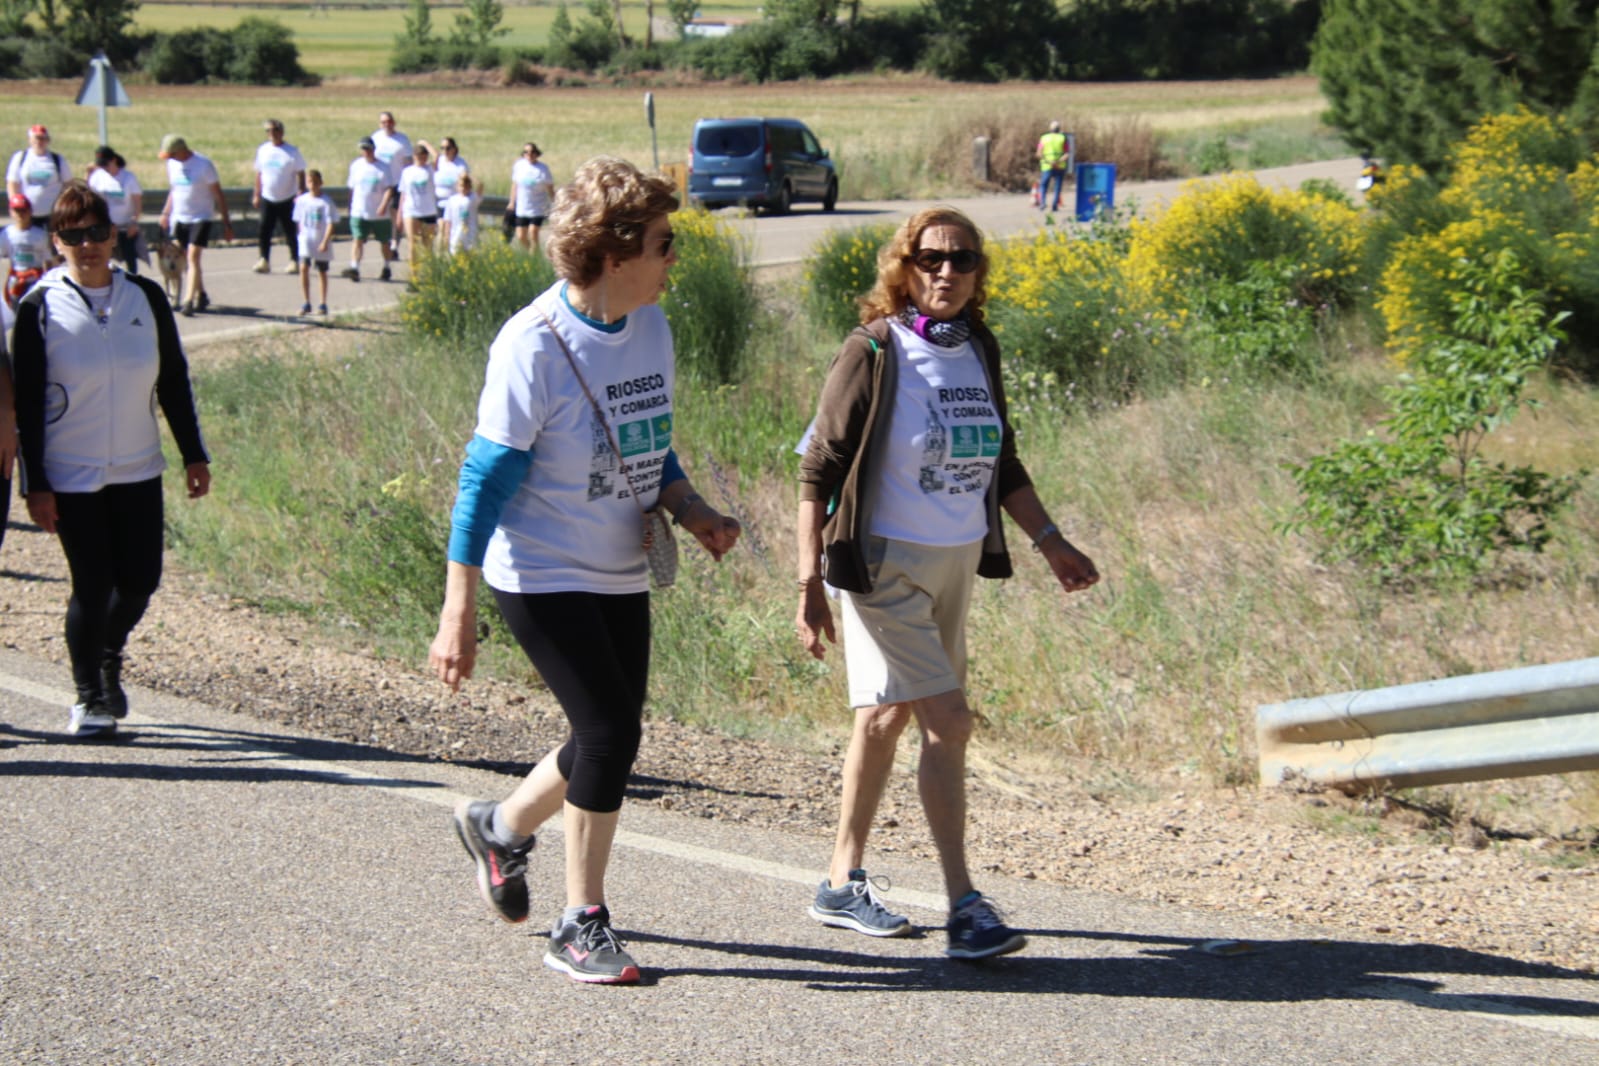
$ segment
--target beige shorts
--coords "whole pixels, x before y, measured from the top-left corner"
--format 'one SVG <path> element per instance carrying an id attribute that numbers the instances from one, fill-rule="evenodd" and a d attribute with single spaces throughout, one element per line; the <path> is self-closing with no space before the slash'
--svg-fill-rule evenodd
<path id="1" fill-rule="evenodd" d="M 912 701 L 964 687 L 966 670 L 965 624 L 982 545 L 980 541 L 957 547 L 936 547 L 872 536 L 866 544 L 866 563 L 873 590 L 866 594 L 842 592 L 843 639 L 851 708 Z"/>

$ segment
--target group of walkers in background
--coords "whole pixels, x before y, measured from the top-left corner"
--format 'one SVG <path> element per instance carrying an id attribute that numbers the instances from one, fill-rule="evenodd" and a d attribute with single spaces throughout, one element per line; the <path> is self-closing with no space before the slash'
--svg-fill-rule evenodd
<path id="1" fill-rule="evenodd" d="M 262 123 L 267 138 L 256 150 L 251 205 L 259 216 L 257 273 L 270 274 L 273 243 L 280 232 L 290 257 L 282 272 L 301 276 L 301 314 L 312 313 L 311 275 L 318 278 L 317 313 L 326 314 L 333 236 L 346 214 L 352 239 L 350 261 L 341 276 L 359 282 L 366 242 L 376 240 L 381 256 L 378 280 L 389 281 L 403 240 L 412 271 L 423 254 L 464 252 L 478 243 L 481 186 L 453 136 L 442 137 L 437 149 L 398 130 L 392 112 L 383 111 L 372 134 L 361 138 L 347 174 L 349 198 L 342 210 L 324 191 L 324 177 L 285 136 L 284 123 L 273 117 Z M 167 134 L 157 155 L 166 167 L 169 192 L 159 218 L 160 242 L 172 244 L 167 256 L 181 260 L 182 288 L 172 296 L 182 315 L 191 316 L 209 307 L 202 269 L 203 252 L 215 237 L 232 241 L 232 221 L 215 165 L 177 134 Z M 29 129 L 29 145 L 12 156 L 6 173 L 10 223 L 0 234 L 0 257 L 9 258 L 6 299 L 10 306 L 57 261 L 47 233 L 51 207 L 62 186 L 73 178 L 72 164 L 52 149 L 47 128 L 37 124 Z M 143 190 L 124 158 L 110 146 L 100 146 L 87 176 L 88 184 L 106 201 L 117 233 L 115 256 L 131 274 L 150 261 L 152 251 L 140 227 Z M 505 238 L 534 253 L 554 196 L 553 178 L 536 144 L 527 141 L 511 170 L 511 197 L 503 219 Z M 170 261 L 163 273 L 180 273 Z"/>
<path id="2" fill-rule="evenodd" d="M 443 683 L 457 688 L 476 666 L 478 586 L 487 582 L 508 628 L 563 709 L 570 731 L 502 801 L 462 800 L 453 816 L 483 899 L 503 921 L 523 922 L 531 911 L 526 872 L 538 829 L 559 812 L 564 820 L 565 900 L 549 934 L 544 963 L 584 983 L 636 983 L 641 970 L 612 924 L 606 877 L 628 781 L 640 747 L 651 650 L 651 558 L 670 538 L 666 515 L 718 562 L 738 544 L 742 525 L 696 493 L 673 448 L 677 382 L 671 329 L 659 304 L 675 262 L 675 186 L 618 158 L 593 158 L 557 194 L 531 143 L 518 161 L 509 229 L 532 249 L 547 218 L 556 282 L 505 323 L 489 349 L 475 432 L 465 451 L 446 551 L 446 593 L 428 662 Z M 806 912 L 819 923 L 881 938 L 910 934 L 911 920 L 890 910 L 866 871 L 866 845 L 904 727 L 914 720 L 921 731 L 919 790 L 948 891 L 947 956 L 976 960 L 1019 950 L 1026 939 L 974 885 L 966 859 L 965 761 L 974 718 L 966 697 L 966 620 L 976 577 L 1007 578 L 1013 570 L 1000 515 L 1009 514 L 1067 594 L 1098 582 L 1096 567 L 1052 522 L 1019 457 L 1006 406 L 998 342 L 983 320 L 989 262 L 978 227 L 955 208 L 933 207 L 911 216 L 878 254 L 876 283 L 827 373 L 802 453 L 796 514 L 797 640 L 818 660 L 841 634 L 854 724 L 845 761 L 835 850 Z M 76 694 L 66 729 L 76 737 L 112 737 L 129 704 L 121 679 L 125 646 L 160 579 L 163 533 L 159 407 L 177 443 L 190 499 L 210 491 L 210 467 L 171 304 L 157 282 L 113 265 L 128 223 L 140 192 L 115 153 L 105 149 L 99 186 L 24 162 L 22 216 L 47 203 L 50 252 L 62 261 L 18 301 L 11 364 L 0 358 L 0 473 L 8 474 L 19 452 L 28 515 L 61 544 L 72 577 L 65 632 Z M 430 145 L 408 141 L 387 113 L 351 168 L 352 279 L 369 238 L 393 261 L 395 202 L 416 257 L 441 215 L 450 247 L 469 246 L 465 222 L 450 210 L 472 196 L 471 170 L 450 138 L 434 164 Z M 257 158 L 262 273 L 271 269 L 268 221 L 289 236 L 303 287 L 314 268 L 325 291 L 336 207 L 273 119 Z M 193 269 L 183 311 L 204 297 L 198 263 L 218 215 L 225 235 L 232 229 L 214 166 L 174 134 L 160 145 L 172 188 L 160 219 L 188 248 Z M 828 592 L 842 609 L 836 629 Z"/>

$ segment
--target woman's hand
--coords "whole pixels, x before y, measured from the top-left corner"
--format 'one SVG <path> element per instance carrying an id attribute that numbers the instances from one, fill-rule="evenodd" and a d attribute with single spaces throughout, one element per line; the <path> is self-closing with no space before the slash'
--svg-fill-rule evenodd
<path id="1" fill-rule="evenodd" d="M 808 652 L 818 660 L 822 660 L 825 654 L 824 635 L 828 643 L 837 644 L 833 619 L 823 583 L 817 579 L 804 584 L 795 621 L 797 634 Z"/>
<path id="2" fill-rule="evenodd" d="M 185 478 L 188 497 L 192 499 L 198 499 L 207 495 L 210 487 L 210 478 L 208 462 L 198 462 L 187 465 L 185 469 Z"/>
<path id="3" fill-rule="evenodd" d="M 692 533 L 704 548 L 717 562 L 734 547 L 742 531 L 741 524 L 734 517 L 722 514 L 701 501 L 697 501 L 684 516 L 682 527 Z"/>
<path id="4" fill-rule="evenodd" d="M 1040 550 L 1063 588 L 1068 593 L 1087 589 L 1099 581 L 1100 576 L 1092 561 L 1063 537 L 1057 535 L 1047 538 L 1041 546 Z"/>
<path id="5" fill-rule="evenodd" d="M 57 531 L 57 510 L 54 492 L 34 491 L 29 493 L 26 498 L 27 510 L 32 521 L 48 534 L 55 535 Z"/>
<path id="6" fill-rule="evenodd" d="M 453 610 L 447 605 L 441 614 L 438 631 L 429 648 L 429 664 L 440 680 L 454 691 L 459 691 L 460 683 L 472 675 L 476 657 L 475 612 L 464 612 Z"/>

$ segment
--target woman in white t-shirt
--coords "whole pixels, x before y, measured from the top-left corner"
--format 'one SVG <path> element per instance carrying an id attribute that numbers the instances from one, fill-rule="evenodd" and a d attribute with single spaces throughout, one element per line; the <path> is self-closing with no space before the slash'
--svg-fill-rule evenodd
<path id="1" fill-rule="evenodd" d="M 414 280 L 417 257 L 431 251 L 437 228 L 438 210 L 431 159 L 431 147 L 426 141 L 417 141 L 413 148 L 413 163 L 403 169 L 399 178 L 401 217 L 407 242 L 408 265 Z"/>
<path id="2" fill-rule="evenodd" d="M 429 658 L 440 679 L 453 688 L 472 673 L 476 652 L 476 588 L 486 579 L 509 628 L 560 703 L 572 729 L 568 740 L 544 758 L 502 803 L 463 800 L 454 811 L 458 835 L 476 864 L 479 892 L 505 921 L 522 922 L 529 914 L 524 868 L 536 828 L 564 811 L 567 905 L 551 932 L 544 963 L 584 983 L 633 983 L 640 972 L 611 927 L 604 880 L 625 788 L 641 737 L 651 629 L 643 511 L 662 507 L 717 560 L 734 546 L 741 528 L 694 493 L 671 451 L 674 367 L 670 330 L 658 302 L 675 259 L 670 213 L 678 207 L 674 186 L 619 159 L 601 157 L 587 162 L 557 199 L 549 255 L 559 280 L 506 323 L 490 348 L 476 431 L 462 468 L 448 551 L 446 599 Z"/>
<path id="3" fill-rule="evenodd" d="M 539 233 L 546 220 L 554 194 L 553 179 L 549 168 L 540 162 L 540 149 L 532 141 L 524 145 L 521 156 L 513 166 L 511 174 L 511 210 L 516 237 L 526 250 L 533 251 L 539 247 Z"/>
<path id="4" fill-rule="evenodd" d="M 466 160 L 460 156 L 455 138 L 447 136 L 441 140 L 438 157 L 435 162 L 434 183 L 436 200 L 441 204 L 457 192 L 460 178 L 470 173 L 470 167 Z"/>
<path id="5" fill-rule="evenodd" d="M 1001 507 L 1023 529 L 1067 592 L 1087 588 L 1099 579 L 1094 567 L 1052 524 L 1018 457 L 1005 403 L 997 340 L 982 320 L 988 260 L 976 225 L 955 209 L 934 207 L 909 218 L 879 254 L 877 284 L 863 302 L 862 325 L 850 334 L 828 372 L 800 468 L 797 631 L 807 650 L 819 660 L 836 634 L 823 583 L 841 590 L 845 657 L 854 726 L 844 766 L 843 797 L 832 862 L 808 913 L 819 922 L 876 936 L 906 935 L 911 923 L 882 905 L 863 869 L 866 841 L 902 732 L 913 716 L 923 733 L 919 777 L 925 813 L 940 856 L 950 906 L 947 955 L 978 959 L 1017 950 L 1026 942 L 973 886 L 965 858 L 964 752 L 974 724 L 965 693 L 965 622 L 974 576 L 1007 577 L 1012 572 L 1001 525 Z"/>
<path id="6" fill-rule="evenodd" d="M 130 170 L 126 170 L 126 160 L 108 146 L 100 146 L 96 151 L 94 168 L 89 173 L 88 184 L 106 200 L 112 222 L 117 231 L 116 255 L 128 273 L 136 275 L 139 258 L 139 218 L 142 211 L 142 188 Z"/>

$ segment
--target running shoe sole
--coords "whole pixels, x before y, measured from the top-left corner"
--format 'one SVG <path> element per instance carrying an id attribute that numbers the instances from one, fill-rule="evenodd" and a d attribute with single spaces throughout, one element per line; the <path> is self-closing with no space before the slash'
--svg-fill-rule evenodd
<path id="1" fill-rule="evenodd" d="M 636 965 L 625 966 L 619 973 L 614 974 L 586 971 L 574 966 L 562 957 L 545 952 L 543 964 L 552 969 L 566 974 L 572 979 L 583 983 L 606 984 L 633 984 L 640 982 L 640 971 Z"/>
<path id="2" fill-rule="evenodd" d="M 867 935 L 882 938 L 909 936 L 914 927 L 908 920 L 889 929 L 876 929 L 861 922 L 853 915 L 846 912 L 827 911 L 820 909 L 813 903 L 808 910 L 809 915 L 819 923 L 832 927 L 848 929 Z"/>
<path id="3" fill-rule="evenodd" d="M 1015 933 L 1008 939 L 990 948 L 978 950 L 973 950 L 952 945 L 946 949 L 946 955 L 951 958 L 971 960 L 991 958 L 1015 952 L 1026 946 L 1026 938 L 1023 934 Z"/>

